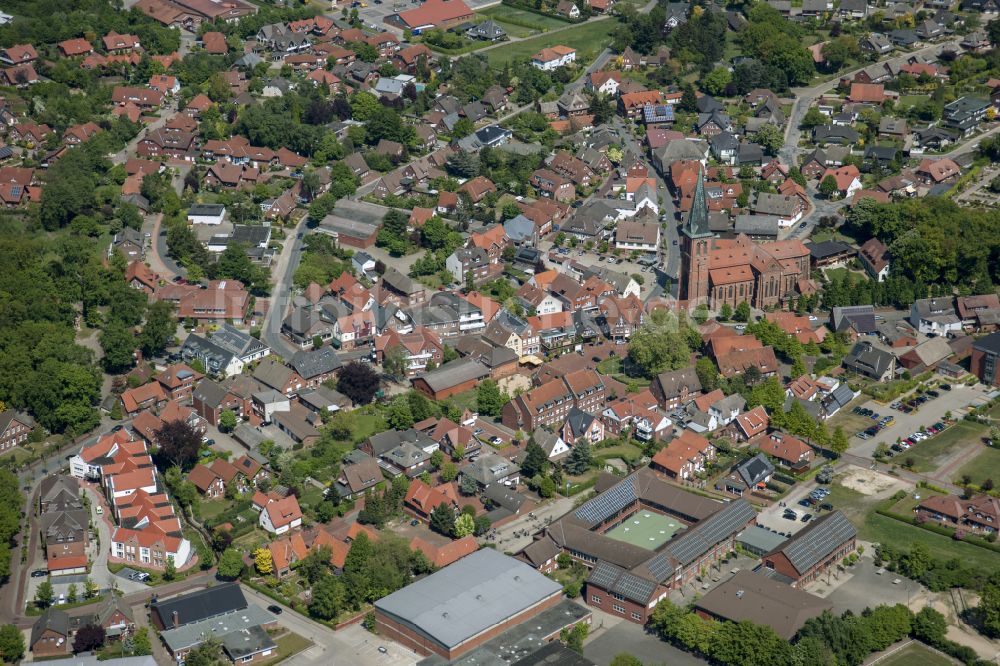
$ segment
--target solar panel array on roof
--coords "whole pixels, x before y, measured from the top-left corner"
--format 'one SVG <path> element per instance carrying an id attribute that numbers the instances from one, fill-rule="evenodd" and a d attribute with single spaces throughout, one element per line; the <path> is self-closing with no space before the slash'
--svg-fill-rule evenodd
<path id="1" fill-rule="evenodd" d="M 613 586 L 611 591 L 639 604 L 645 605 L 656 590 L 656 583 L 640 577 L 628 572 L 624 572 Z"/>
<path id="2" fill-rule="evenodd" d="M 655 578 L 662 583 L 666 581 L 670 575 L 672 575 L 675 569 L 670 561 L 668 551 L 655 556 L 646 563 L 646 567 Z"/>
<path id="3" fill-rule="evenodd" d="M 624 571 L 622 568 L 602 560 L 597 563 L 587 580 L 587 582 L 597 585 L 605 589 L 609 589 L 614 582 Z"/>
<path id="4" fill-rule="evenodd" d="M 730 504 L 670 543 L 666 552 L 683 565 L 687 565 L 702 555 L 715 545 L 743 529 L 756 515 L 754 509 L 746 500 L 740 499 Z"/>
<path id="5" fill-rule="evenodd" d="M 629 572 L 622 568 L 602 560 L 595 567 L 588 578 L 587 582 L 613 593 L 640 604 L 645 605 L 653 594 L 657 586 L 656 582 L 641 577 Z"/>
<path id="6" fill-rule="evenodd" d="M 633 478 L 629 477 L 582 505 L 574 514 L 579 519 L 584 521 L 591 526 L 600 523 L 638 500 L 635 490 Z"/>
<path id="7" fill-rule="evenodd" d="M 777 551 L 784 553 L 795 569 L 801 574 L 807 571 L 827 557 L 838 547 L 856 536 L 856 529 L 841 512 L 835 511 L 813 522 L 813 524 L 797 534 Z"/>

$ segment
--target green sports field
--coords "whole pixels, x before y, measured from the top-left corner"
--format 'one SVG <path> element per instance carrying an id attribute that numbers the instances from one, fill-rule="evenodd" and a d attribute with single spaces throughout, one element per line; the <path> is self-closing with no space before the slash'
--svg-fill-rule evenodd
<path id="1" fill-rule="evenodd" d="M 646 510 L 641 510 L 631 516 L 622 523 L 604 534 L 608 537 L 650 550 L 655 550 L 672 538 L 677 531 L 684 529 L 684 525 L 676 519 Z"/>

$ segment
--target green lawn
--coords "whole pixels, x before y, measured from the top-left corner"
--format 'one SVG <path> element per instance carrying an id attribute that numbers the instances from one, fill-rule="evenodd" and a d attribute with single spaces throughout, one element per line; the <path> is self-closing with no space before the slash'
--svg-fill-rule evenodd
<path id="1" fill-rule="evenodd" d="M 477 411 L 478 407 L 478 393 L 477 389 L 470 389 L 470 390 L 450 396 L 447 400 L 461 409 L 468 409 L 472 411 Z"/>
<path id="2" fill-rule="evenodd" d="M 868 513 L 873 509 L 878 500 L 855 490 L 848 488 L 837 483 L 833 483 L 827 486 L 831 493 L 823 500 L 833 505 L 834 509 L 841 511 L 856 524 L 860 524 Z"/>
<path id="3" fill-rule="evenodd" d="M 828 280 L 832 281 L 835 280 L 841 280 L 850 272 L 847 268 L 843 267 L 833 268 L 824 269 L 824 272 Z"/>
<path id="4" fill-rule="evenodd" d="M 261 666 L 270 666 L 278 663 L 308 648 L 314 644 L 310 640 L 292 632 L 287 632 L 274 640 L 278 650 L 278 655 L 274 658 L 268 660 L 262 663 Z"/>
<path id="5" fill-rule="evenodd" d="M 612 40 L 612 34 L 618 24 L 612 20 L 600 20 L 586 23 L 549 35 L 542 35 L 486 51 L 489 64 L 498 69 L 508 61 L 520 58 L 524 59 L 529 58 L 543 48 L 559 45 L 564 45 L 577 50 L 576 62 L 581 66 L 593 61 L 596 57 Z"/>
<path id="6" fill-rule="evenodd" d="M 995 483 L 1000 481 L 1000 450 L 984 446 L 981 452 L 961 469 L 957 475 L 959 480 L 966 475 L 972 478 L 972 483 L 978 486 L 986 479 L 991 479 Z"/>
<path id="7" fill-rule="evenodd" d="M 875 423 L 870 418 L 855 414 L 851 410 L 855 407 L 868 401 L 869 397 L 863 395 L 844 407 L 829 420 L 828 427 L 831 432 L 839 425 L 849 437 L 857 433 L 869 427 Z"/>
<path id="8" fill-rule="evenodd" d="M 635 445 L 629 443 L 609 447 L 594 449 L 593 456 L 600 459 L 621 458 L 627 462 L 632 462 L 639 459 L 642 455 L 642 449 Z"/>
<path id="9" fill-rule="evenodd" d="M 899 550 L 908 551 L 914 543 L 919 542 L 926 545 L 932 557 L 944 560 L 957 558 L 970 567 L 986 570 L 994 570 L 1000 566 L 1000 555 L 983 548 L 958 541 L 946 536 L 934 533 L 916 526 L 906 524 L 891 518 L 874 513 L 869 514 L 859 528 L 859 537 L 864 540 L 891 545 Z"/>
<path id="10" fill-rule="evenodd" d="M 543 32 L 567 26 L 569 22 L 554 17 L 544 16 L 518 8 L 501 4 L 479 10 L 478 14 L 492 19 L 503 24 L 508 24 Z M 509 29 L 508 34 L 513 34 Z M 506 25 L 502 26 L 507 29 Z"/>
<path id="11" fill-rule="evenodd" d="M 199 503 L 199 510 L 202 521 L 214 518 L 232 506 L 232 502 L 224 499 L 219 500 L 203 501 Z"/>
<path id="12" fill-rule="evenodd" d="M 356 426 L 352 436 L 355 441 L 361 441 L 378 432 L 384 431 L 387 427 L 384 418 L 378 414 L 358 414 L 356 418 Z"/>
<path id="13" fill-rule="evenodd" d="M 902 463 L 912 458 L 914 462 L 913 470 L 921 473 L 936 469 L 936 460 L 949 453 L 956 447 L 965 445 L 982 437 L 987 428 L 985 425 L 962 420 L 951 426 L 942 433 L 924 440 L 895 458 Z"/>
<path id="14" fill-rule="evenodd" d="M 946 656 L 919 643 L 914 642 L 909 644 L 902 650 L 879 662 L 880 666 L 952 666 L 956 663 Z"/>

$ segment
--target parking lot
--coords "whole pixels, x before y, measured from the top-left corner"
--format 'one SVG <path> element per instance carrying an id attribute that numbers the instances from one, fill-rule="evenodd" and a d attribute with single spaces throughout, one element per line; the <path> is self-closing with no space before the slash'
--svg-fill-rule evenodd
<path id="1" fill-rule="evenodd" d="M 812 492 L 824 487 L 814 482 L 796 486 L 781 503 L 777 503 L 763 510 L 758 514 L 757 521 L 758 525 L 772 531 L 790 536 L 795 534 L 806 527 L 814 519 L 827 511 L 818 507 L 825 502 L 825 498 L 813 507 L 807 508 L 799 504 L 800 500 L 807 498 Z M 795 518 L 785 517 L 786 510 L 795 512 Z M 808 521 L 804 522 L 800 519 L 807 514 L 812 516 Z"/>
<path id="2" fill-rule="evenodd" d="M 856 455 L 871 457 L 878 443 L 883 442 L 890 445 L 896 442 L 897 438 L 903 439 L 920 430 L 921 426 L 927 427 L 944 419 L 946 413 L 951 412 L 952 418 L 959 419 L 965 414 L 969 406 L 985 400 L 985 391 L 982 385 L 971 387 L 960 384 L 952 384 L 952 390 L 948 391 L 941 390 L 938 397 L 929 400 L 915 410 L 908 414 L 872 399 L 859 405 L 862 409 L 870 409 L 880 417 L 891 416 L 896 422 L 868 439 L 859 438 L 856 431 L 858 427 L 866 427 L 877 424 L 877 419 L 867 418 L 854 414 L 848 414 L 841 418 L 838 413 L 832 424 L 843 423 L 846 431 L 852 436 L 850 452 Z"/>
<path id="3" fill-rule="evenodd" d="M 885 604 L 903 603 L 915 608 L 923 607 L 927 592 L 919 583 L 875 566 L 872 558 L 866 553 L 857 564 L 840 572 L 835 566 L 828 575 L 808 586 L 807 591 L 827 599 L 834 605 L 834 613 L 839 614 L 849 610 L 857 614 L 876 603 Z"/>

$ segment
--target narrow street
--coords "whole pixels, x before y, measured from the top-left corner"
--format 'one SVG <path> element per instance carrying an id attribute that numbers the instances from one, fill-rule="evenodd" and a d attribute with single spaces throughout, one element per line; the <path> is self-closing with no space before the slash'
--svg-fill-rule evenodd
<path id="1" fill-rule="evenodd" d="M 281 325 L 291 301 L 292 279 L 302 257 L 305 216 L 294 228 L 288 230 L 283 248 L 272 270 L 272 275 L 275 279 L 270 298 L 270 304 L 262 325 L 261 338 L 272 350 L 287 359 L 291 357 L 298 350 L 281 335 Z"/>

